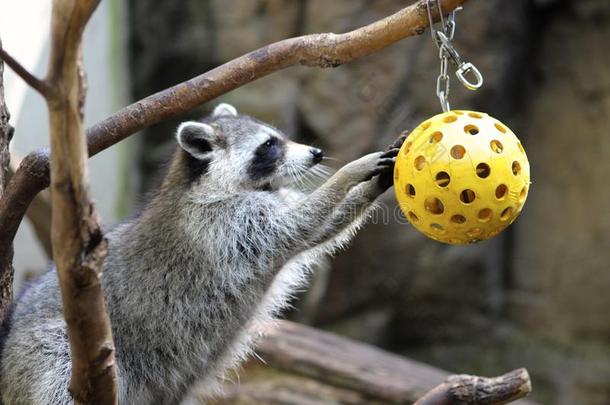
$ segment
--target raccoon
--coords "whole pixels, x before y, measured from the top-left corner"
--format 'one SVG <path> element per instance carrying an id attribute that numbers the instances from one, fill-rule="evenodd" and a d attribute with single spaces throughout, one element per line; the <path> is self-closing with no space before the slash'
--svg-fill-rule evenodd
<path id="1" fill-rule="evenodd" d="M 248 353 L 259 325 L 273 318 L 286 304 L 295 288 L 303 285 L 312 266 L 322 257 L 344 246 L 354 234 L 372 208 L 374 200 L 391 185 L 392 171 L 400 140 L 385 152 L 371 153 L 344 166 L 313 191 L 303 192 L 293 184 L 312 174 L 319 174 L 324 154 L 319 149 L 289 141 L 280 130 L 249 116 L 239 114 L 233 106 L 220 103 L 208 118 L 182 123 L 177 130 L 177 149 L 161 186 L 140 215 L 108 233 L 109 253 L 104 265 L 102 282 L 115 341 L 119 404 L 177 404 L 185 398 L 194 384 L 202 383 L 213 393 L 215 382 L 225 371 L 238 366 Z M 71 370 L 69 346 L 56 273 L 52 269 L 23 291 L 15 306 L 1 361 L 0 389 L 5 404 L 41 404 L 60 405 L 72 403 L 68 388 Z"/>

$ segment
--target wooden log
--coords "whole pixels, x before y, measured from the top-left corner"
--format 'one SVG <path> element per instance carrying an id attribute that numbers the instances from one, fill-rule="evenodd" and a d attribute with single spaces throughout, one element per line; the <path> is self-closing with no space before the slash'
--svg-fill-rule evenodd
<path id="1" fill-rule="evenodd" d="M 484 396 L 472 397 L 473 392 L 481 392 L 492 386 L 489 380 L 471 376 L 452 376 L 447 372 L 425 364 L 393 354 L 377 348 L 310 327 L 286 321 L 279 321 L 260 329 L 265 336 L 257 345 L 256 352 L 259 357 L 248 362 L 232 381 L 226 383 L 224 392 L 213 404 L 317 404 L 322 403 L 379 404 L 413 403 L 430 392 L 444 392 L 448 385 L 463 400 L 475 398 L 480 402 L 460 402 L 465 403 L 499 404 L 504 402 L 485 402 Z M 511 384 L 509 391 L 524 396 L 529 392 L 529 377 L 519 369 L 501 382 L 514 382 L 520 378 L 518 386 Z M 520 405 L 534 405 L 533 401 L 519 400 L 513 403 Z M 199 398 L 203 400 L 206 394 L 200 391 Z M 488 385 L 478 385 L 482 381 L 486 381 Z"/>

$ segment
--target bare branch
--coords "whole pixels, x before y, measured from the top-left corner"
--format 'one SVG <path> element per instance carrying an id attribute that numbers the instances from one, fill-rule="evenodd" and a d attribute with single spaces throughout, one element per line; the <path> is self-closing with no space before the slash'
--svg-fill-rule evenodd
<path id="1" fill-rule="evenodd" d="M 3 77 L 4 65 L 0 59 L 0 201 L 3 199 L 9 175 L 8 171 L 10 162 L 9 144 L 13 135 L 12 128 L 8 123 L 10 116 L 5 102 L 4 95 Z M 4 323 L 13 294 L 12 286 L 13 282 L 13 269 L 12 265 L 13 251 L 13 243 L 11 237 L 0 249 L 0 322 Z"/>
<path id="2" fill-rule="evenodd" d="M 12 138 L 13 132 L 12 128 L 9 124 L 10 115 L 5 102 L 3 81 L 4 65 L 0 58 L 0 197 L 2 197 L 5 188 L 8 182 L 9 176 L 10 155 L 9 150 L 9 144 Z M 2 45 L 0 40 L 0 53 L 2 50 Z"/>
<path id="3" fill-rule="evenodd" d="M 0 60 L 2 60 L 20 77 L 31 87 L 43 95 L 48 91 L 48 87 L 46 83 L 36 77 L 32 74 L 0 46 Z"/>
<path id="4" fill-rule="evenodd" d="M 52 259 L 51 228 L 51 205 L 50 194 L 48 190 L 43 190 L 42 192 L 38 193 L 29 206 L 26 213 L 27 218 L 32 226 L 35 234 L 48 259 Z M 21 162 L 21 159 L 12 154 L 8 173 L 10 178 L 12 178 Z"/>
<path id="5" fill-rule="evenodd" d="M 280 41 L 235 59 L 211 71 L 150 96 L 124 108 L 106 119 L 87 129 L 87 144 L 90 157 L 97 154 L 138 131 L 212 100 L 238 87 L 274 72 L 298 64 L 309 66 L 332 67 L 372 53 L 409 36 L 422 34 L 428 25 L 426 0 L 419 1 L 384 19 L 346 34 L 314 34 Z M 25 157 L 27 164 L 23 169 L 36 178 L 36 182 L 30 182 L 20 166 L 17 172 L 10 192 L 0 204 L 0 227 L 5 235 L 0 235 L 0 257 L 6 249 L 5 244 L 13 238 L 29 204 L 37 193 L 48 186 L 48 150 L 40 149 Z M 467 0 L 443 0 L 442 9 L 449 13 Z M 437 21 L 439 15 L 433 15 Z"/>
<path id="6" fill-rule="evenodd" d="M 486 378 L 477 376 L 465 375 L 457 375 L 451 376 L 442 384 L 429 391 L 426 395 L 417 401 L 414 405 L 459 405 L 474 404 L 503 405 L 515 401 L 528 395 L 531 391 L 531 384 L 528 372 L 524 369 L 517 369 L 498 377 L 492 378 Z"/>
<path id="7" fill-rule="evenodd" d="M 498 405 L 507 403 L 527 395 L 531 390 L 529 377 L 525 369 L 516 370 L 498 378 L 488 378 L 458 375 L 451 376 L 447 372 L 425 364 L 387 352 L 375 347 L 311 327 L 287 321 L 274 321 L 262 325 L 256 330 L 263 336 L 256 345 L 257 358 L 244 365 L 244 369 L 240 374 L 240 385 L 227 382 L 225 394 L 213 404 L 299 402 L 293 398 L 306 397 L 308 402 L 332 403 L 387 403 L 429 405 L 446 405 L 473 404 Z M 198 389 L 197 395 L 204 401 L 209 393 Z M 520 400 L 520 405 L 535 405 L 529 400 Z M 441 381 L 447 382 L 435 387 Z M 342 398 L 352 398 L 343 402 Z"/>
<path id="8" fill-rule="evenodd" d="M 12 244 L 19 226 L 31 203 L 38 193 L 49 185 L 49 159 L 48 150 L 42 149 L 31 153 L 23 159 L 17 170 L 8 183 L 0 200 L 0 255 L 0 290 L 5 289 L 3 282 L 12 279 Z M 11 302 L 0 301 L 0 314 L 4 316 Z"/>
<path id="9" fill-rule="evenodd" d="M 100 278 L 103 262 L 107 253 L 107 245 L 91 200 L 88 185 L 87 154 L 85 137 L 82 119 L 82 108 L 85 90 L 83 81 L 81 39 L 84 27 L 100 0 L 55 0 L 53 4 L 52 21 L 51 55 L 47 79 L 50 88 L 46 95 L 49 110 L 51 137 L 51 166 L 52 232 L 53 255 L 56 265 L 70 344 L 72 372 L 70 390 L 76 404 L 117 404 L 117 383 L 112 335 Z"/>
<path id="10" fill-rule="evenodd" d="M 372 54 L 406 37 L 422 34 L 429 24 L 426 5 L 426 0 L 419 1 L 386 18 L 345 34 L 314 34 L 288 39 L 271 44 L 237 58 L 208 72 L 143 99 L 123 109 L 88 129 L 87 134 L 90 154 L 94 155 L 138 131 L 189 110 L 255 80 L 291 66 L 300 65 L 325 68 L 338 66 L 358 58 Z M 443 0 L 442 9 L 449 13 L 467 0 Z M 433 17 L 438 20 L 438 14 Z"/>

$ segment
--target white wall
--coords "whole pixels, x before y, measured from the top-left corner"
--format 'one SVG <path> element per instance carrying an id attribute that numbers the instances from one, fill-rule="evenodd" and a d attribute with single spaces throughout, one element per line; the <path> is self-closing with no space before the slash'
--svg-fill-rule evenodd
<path id="1" fill-rule="evenodd" d="M 120 0 L 101 1 L 84 34 L 84 57 L 89 86 L 85 111 L 85 124 L 88 126 L 106 117 L 128 103 L 127 72 L 125 62 L 124 19 L 124 8 Z M 50 0 L 0 0 L 0 35 L 4 48 L 31 71 L 40 77 L 44 76 L 48 59 L 51 4 Z M 27 87 L 9 68 L 5 67 L 5 91 L 12 124 L 16 129 L 11 152 L 22 157 L 35 148 L 48 145 L 48 117 L 45 103 L 39 95 Z M 90 173 L 92 193 L 107 229 L 118 220 L 118 203 L 125 198 L 122 166 L 125 162 L 125 144 L 113 147 L 90 160 Z M 48 260 L 40 249 L 28 222 L 24 221 L 19 230 L 15 243 L 15 257 L 16 279 L 18 284 L 26 271 L 40 272 L 47 266 Z"/>

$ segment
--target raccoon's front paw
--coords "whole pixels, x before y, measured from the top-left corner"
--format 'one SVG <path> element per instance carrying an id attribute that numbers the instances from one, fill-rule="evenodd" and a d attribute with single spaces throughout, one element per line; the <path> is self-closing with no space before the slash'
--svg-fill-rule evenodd
<path id="1" fill-rule="evenodd" d="M 355 185 L 368 180 L 377 175 L 382 166 L 380 165 L 384 152 L 375 152 L 366 155 L 345 165 L 341 170 L 348 178 L 351 186 Z"/>
<path id="2" fill-rule="evenodd" d="M 386 167 L 380 172 L 377 180 L 380 188 L 384 191 L 393 185 L 393 176 L 395 161 L 400 149 L 408 136 L 408 132 L 403 132 L 393 143 L 388 146 L 383 156 L 382 154 L 382 159 L 393 159 L 392 163 L 385 165 Z"/>
<path id="3" fill-rule="evenodd" d="M 375 173 L 378 177 L 377 176 L 377 181 L 378 185 L 383 192 L 393 185 L 393 173 L 397 155 L 400 149 L 393 147 L 382 154 L 379 160 Z"/>

